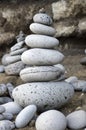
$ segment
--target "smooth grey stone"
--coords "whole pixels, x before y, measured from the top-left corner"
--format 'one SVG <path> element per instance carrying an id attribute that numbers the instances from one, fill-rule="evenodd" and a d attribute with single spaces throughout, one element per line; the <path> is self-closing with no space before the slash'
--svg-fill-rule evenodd
<path id="1" fill-rule="evenodd" d="M 24 41 L 20 41 L 22 42 L 19 42 L 12 46 L 10 50 L 11 50 L 11 52 L 18 50 L 22 48 L 25 42 Z"/>
<path id="2" fill-rule="evenodd" d="M 5 69 L 5 73 L 8 75 L 19 75 L 20 71 L 25 67 L 25 64 L 21 61 L 17 61 L 19 62 L 16 62 L 12 64 L 6 66 Z"/>
<path id="3" fill-rule="evenodd" d="M 11 56 L 23 54 L 22 53 L 27 50 L 27 48 L 23 48 L 10 52 L 10 54 Z"/>
<path id="4" fill-rule="evenodd" d="M 15 124 L 12 122 L 8 120 L 4 120 L 0 121 L 0 130 L 11 130 L 15 128 Z"/>
<path id="5" fill-rule="evenodd" d="M 0 65 L 0 73 L 3 73 L 5 70 L 3 65 Z"/>
<path id="6" fill-rule="evenodd" d="M 56 50 L 47 49 L 43 49 L 35 48 L 36 49 L 31 49 L 26 51 L 21 55 L 21 59 L 23 63 L 30 65 L 43 65 L 41 66 L 46 65 L 47 66 L 48 65 L 52 65 L 60 63 L 62 60 L 63 62 L 64 56 L 64 55 L 58 51 Z"/>
<path id="7" fill-rule="evenodd" d="M 57 67 L 51 66 L 37 66 L 39 67 L 35 66 L 37 67 L 29 67 L 24 69 L 20 71 L 20 76 L 23 81 L 27 82 L 42 81 L 49 81 L 54 80 L 59 78 L 62 73 L 61 69 Z"/>
<path id="8" fill-rule="evenodd" d="M 2 64 L 4 65 L 8 65 L 16 62 L 21 60 L 21 55 L 11 56 L 8 54 L 7 54 L 3 56 L 2 59 Z"/>
<path id="9" fill-rule="evenodd" d="M 85 65 L 86 65 L 86 57 L 85 57 L 81 59 L 80 64 Z"/>
<path id="10" fill-rule="evenodd" d="M 43 35 L 39 35 L 31 34 L 32 35 L 28 35 L 25 39 L 25 44 L 26 42 L 27 46 L 34 48 L 36 47 L 37 48 L 53 48 L 59 45 L 59 40 L 56 39 L 56 38 L 48 36 Z"/>
<path id="11" fill-rule="evenodd" d="M 54 36 L 56 32 L 56 30 L 52 27 L 45 25 L 37 23 L 33 23 L 30 25 L 30 29 L 33 33 L 45 35 Z"/>
<path id="12" fill-rule="evenodd" d="M 0 114 L 3 114 L 1 113 L 5 112 L 5 107 L 4 107 L 0 105 Z"/>
<path id="13" fill-rule="evenodd" d="M 7 91 L 7 88 L 5 84 L 0 84 L 0 96 L 5 95 Z"/>
<path id="14" fill-rule="evenodd" d="M 86 112 L 83 110 L 77 110 L 79 111 L 75 111 L 71 113 L 66 117 L 67 119 L 67 126 L 71 129 L 76 130 L 81 129 L 85 127 L 86 127 Z"/>
<path id="15" fill-rule="evenodd" d="M 14 98 L 12 96 L 12 92 L 14 88 L 14 85 L 12 83 L 8 83 L 6 84 L 8 92 L 11 98 Z"/>
<path id="16" fill-rule="evenodd" d="M 44 13 L 36 13 L 38 14 L 34 15 L 33 20 L 34 22 L 43 24 L 50 25 L 52 24 L 52 20 L 50 16 Z"/>
<path id="17" fill-rule="evenodd" d="M 4 118 L 4 119 L 8 120 L 12 120 L 13 119 L 13 115 L 14 114 L 5 112 L 3 113 L 2 114 Z"/>
<path id="18" fill-rule="evenodd" d="M 7 97 L 0 97 L 0 104 L 9 103 L 7 102 L 12 102 L 13 100 L 11 98 Z"/>
<path id="19" fill-rule="evenodd" d="M 27 36 L 22 32 L 24 31 L 20 31 L 19 33 L 20 34 L 16 36 L 17 42 L 20 42 L 25 40 L 25 36 Z"/>
<path id="20" fill-rule="evenodd" d="M 0 121 L 5 119 L 3 115 L 1 113 L 0 116 Z M 0 128 L 0 130 L 1 130 L 1 129 Z"/>
<path id="21" fill-rule="evenodd" d="M 31 120 L 35 114 L 37 110 L 37 107 L 34 105 L 30 105 L 26 107 L 17 115 L 17 116 L 15 120 L 15 124 L 17 128 L 22 128 L 26 126 Z"/>
<path id="22" fill-rule="evenodd" d="M 36 121 L 35 126 L 36 126 L 36 130 L 65 130 L 67 125 L 67 121 L 65 116 L 64 115 L 64 114 L 59 111 L 55 110 L 50 110 L 45 112 L 41 114 L 40 114 Z"/>
<path id="23" fill-rule="evenodd" d="M 69 101 L 73 96 L 74 94 L 74 90 L 71 84 L 69 84 L 65 82 L 35 82 L 31 83 L 28 83 L 17 86 L 13 91 L 12 96 L 13 94 L 14 101 L 18 103 L 19 104 L 24 107 L 28 105 L 32 104 L 36 103 L 35 104 L 37 107 L 38 111 L 42 111 L 50 109 L 57 108 L 55 109 L 59 108 Z"/>
<path id="24" fill-rule="evenodd" d="M 22 107 L 18 104 L 15 102 L 8 102 L 8 103 L 1 105 L 5 107 L 6 111 L 4 112 L 11 113 L 14 115 L 18 114 L 22 109 Z"/>

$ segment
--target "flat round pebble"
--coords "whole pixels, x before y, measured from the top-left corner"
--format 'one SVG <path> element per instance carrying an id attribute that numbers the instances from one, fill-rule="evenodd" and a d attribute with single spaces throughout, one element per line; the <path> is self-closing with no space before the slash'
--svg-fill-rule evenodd
<path id="1" fill-rule="evenodd" d="M 54 108 L 59 108 L 66 103 L 72 98 L 74 94 L 74 90 L 72 85 L 65 82 L 32 82 L 34 83 L 29 83 L 23 84 L 18 86 L 14 89 L 12 94 L 15 102 L 16 102 L 22 106 L 24 107 L 31 104 L 35 104 L 36 105 L 38 110 L 41 111 L 48 110 Z"/>
<path id="2" fill-rule="evenodd" d="M 67 116 L 67 126 L 71 129 L 76 130 L 81 129 L 85 127 L 86 127 L 86 112 L 83 110 L 77 110 L 79 111 L 75 111 L 71 113 Z"/>
<path id="3" fill-rule="evenodd" d="M 4 112 L 11 113 L 14 115 L 19 113 L 22 109 L 22 107 L 18 104 L 15 102 L 11 102 L 1 105 L 4 106 L 6 111 Z"/>
<path id="4" fill-rule="evenodd" d="M 52 20 L 50 16 L 44 13 L 36 13 L 38 14 L 34 15 L 33 20 L 34 22 L 43 24 L 50 25 L 52 24 Z"/>
<path id="5" fill-rule="evenodd" d="M 8 65 L 16 62 L 21 60 L 21 55 L 12 56 L 8 54 L 5 54 L 2 58 L 2 64 L 4 65 Z"/>
<path id="6" fill-rule="evenodd" d="M 24 47 L 24 48 L 19 49 L 11 52 L 10 53 L 11 56 L 23 54 L 22 53 L 28 49 Z"/>
<path id="7" fill-rule="evenodd" d="M 59 45 L 59 40 L 56 39 L 56 38 L 48 36 L 42 35 L 38 35 L 32 34 L 30 35 L 29 35 L 26 37 L 25 42 L 27 45 L 28 46 L 34 48 L 52 48 Z"/>
<path id="8" fill-rule="evenodd" d="M 41 24 L 37 23 L 33 23 L 30 25 L 30 29 L 33 33 L 45 35 L 54 36 L 56 32 L 56 30 L 52 27 Z"/>
<path id="9" fill-rule="evenodd" d="M 54 80 L 59 78 L 62 72 L 61 71 L 58 67 L 50 66 L 40 66 L 38 67 L 29 67 L 24 69 L 20 71 L 20 76 L 22 80 L 26 82 L 41 81 L 49 81 Z"/>
<path id="10" fill-rule="evenodd" d="M 5 112 L 5 107 L 0 105 L 0 114 L 4 112 Z"/>
<path id="11" fill-rule="evenodd" d="M 36 130 L 65 130 L 67 123 L 66 117 L 63 115 L 64 114 L 59 111 L 55 110 L 50 110 L 45 112 L 41 114 L 40 114 L 36 121 Z"/>
<path id="12" fill-rule="evenodd" d="M 22 128 L 26 126 L 31 120 L 35 114 L 37 109 L 38 108 L 34 105 L 30 105 L 26 107 L 25 107 L 17 116 L 15 120 L 15 124 L 17 128 Z"/>
<path id="13" fill-rule="evenodd" d="M 7 65 L 5 68 L 5 73 L 8 75 L 19 75 L 19 73 L 25 66 L 25 64 L 21 61 L 17 61 L 19 62 L 16 62 L 12 64 Z"/>
<path id="14" fill-rule="evenodd" d="M 34 48 L 36 49 L 31 49 L 26 51 L 21 55 L 21 59 L 23 63 L 30 65 L 47 65 L 45 66 L 49 65 L 52 65 L 57 64 L 62 61 L 63 61 L 64 57 L 64 55 L 58 51 L 56 50 L 42 49 Z"/>

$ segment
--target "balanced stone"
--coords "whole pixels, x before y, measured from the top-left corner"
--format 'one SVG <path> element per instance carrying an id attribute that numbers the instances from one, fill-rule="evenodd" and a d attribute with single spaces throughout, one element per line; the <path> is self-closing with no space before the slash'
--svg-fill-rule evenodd
<path id="1" fill-rule="evenodd" d="M 15 124 L 17 128 L 21 128 L 26 126 L 31 120 L 34 116 L 36 112 L 37 108 L 35 105 L 30 105 L 26 107 L 25 107 L 17 116 L 15 120 Z"/>
<path id="2" fill-rule="evenodd" d="M 22 53 L 27 50 L 27 48 L 25 47 L 11 52 L 10 53 L 11 56 L 23 54 Z"/>
<path id="3" fill-rule="evenodd" d="M 52 27 L 41 24 L 37 23 L 33 23 L 30 25 L 30 29 L 33 33 L 45 35 L 54 36 L 56 32 L 56 30 Z"/>
<path id="4" fill-rule="evenodd" d="M 5 67 L 5 71 L 7 75 L 19 75 L 19 73 L 25 66 L 25 64 L 21 61 L 17 61 L 19 62 L 16 62 L 12 64 L 10 64 Z"/>
<path id="5" fill-rule="evenodd" d="M 24 69 L 20 71 L 20 76 L 22 80 L 26 82 L 41 81 L 49 81 L 57 79 L 59 76 L 60 78 L 61 73 L 61 69 L 57 67 L 51 66 L 41 66 L 37 67 L 38 66 L 34 67 L 29 67 Z"/>
<path id="6" fill-rule="evenodd" d="M 36 49 L 31 49 L 26 51 L 21 55 L 21 59 L 25 64 L 32 65 L 52 65 L 56 64 L 60 62 L 64 59 L 64 55 L 58 51 L 56 50 L 42 49 L 34 48 Z"/>
<path id="7" fill-rule="evenodd" d="M 10 113 L 12 113 L 14 115 L 19 113 L 22 109 L 22 107 L 18 104 L 15 102 L 11 102 L 1 105 L 4 106 L 6 110 L 5 112 Z"/>
<path id="8" fill-rule="evenodd" d="M 45 112 L 41 114 L 40 114 L 36 121 L 36 130 L 65 130 L 67 125 L 67 121 L 65 116 L 64 115 L 64 114 L 59 111 L 55 110 L 50 110 Z"/>
<path id="9" fill-rule="evenodd" d="M 34 22 L 43 24 L 50 25 L 52 24 L 52 20 L 50 16 L 44 13 L 36 13 L 38 14 L 34 15 L 33 20 Z"/>
<path id="10" fill-rule="evenodd" d="M 74 90 L 72 85 L 65 82 L 36 82 L 32 83 L 28 83 L 24 84 L 18 86 L 14 89 L 12 94 L 13 94 L 14 101 L 18 103 L 19 104 L 24 107 L 31 104 L 35 104 L 40 112 L 41 111 L 42 111 L 54 108 L 59 108 L 66 103 L 72 98 L 74 94 Z"/>
<path id="11" fill-rule="evenodd" d="M 2 64 L 4 65 L 8 65 L 16 62 L 21 60 L 21 55 L 11 56 L 9 54 L 5 54 L 2 58 Z"/>
<path id="12" fill-rule="evenodd" d="M 23 41 L 17 43 L 11 47 L 11 52 L 18 50 L 23 47 L 23 46 L 25 42 Z"/>
<path id="13" fill-rule="evenodd" d="M 37 47 L 35 48 L 52 48 L 59 45 L 59 42 L 56 38 L 48 36 L 42 35 L 38 35 L 33 34 L 29 35 L 26 37 L 25 42 L 27 45 L 28 46 L 33 48 Z"/>
<path id="14" fill-rule="evenodd" d="M 67 116 L 67 124 L 70 129 L 76 130 L 81 129 L 85 127 L 86 127 L 86 112 L 83 110 L 77 110 L 79 111 L 75 111 L 71 113 Z"/>

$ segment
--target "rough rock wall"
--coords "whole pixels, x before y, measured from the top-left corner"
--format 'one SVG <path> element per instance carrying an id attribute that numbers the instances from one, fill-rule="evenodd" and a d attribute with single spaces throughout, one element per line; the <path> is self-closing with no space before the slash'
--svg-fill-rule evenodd
<path id="1" fill-rule="evenodd" d="M 15 35 L 17 35 L 21 29 L 22 30 L 27 34 L 30 34 L 29 26 L 32 21 L 32 18 L 35 13 L 41 8 L 44 7 L 49 15 L 53 18 L 54 22 L 54 25 L 53 25 L 56 29 L 57 30 L 56 37 L 61 38 L 61 37 L 68 38 L 71 36 L 77 37 L 77 36 L 86 38 L 85 37 L 86 31 L 86 0 L 41 0 L 43 1 L 37 0 L 26 0 L 28 1 L 20 0 L 4 0 L 0 1 L 0 45 L 9 45 L 13 44 L 14 38 L 15 40 Z"/>

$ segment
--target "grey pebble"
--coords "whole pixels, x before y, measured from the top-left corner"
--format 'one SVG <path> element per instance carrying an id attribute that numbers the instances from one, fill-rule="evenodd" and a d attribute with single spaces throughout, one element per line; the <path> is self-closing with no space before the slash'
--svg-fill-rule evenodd
<path id="1" fill-rule="evenodd" d="M 4 119 L 8 120 L 12 120 L 13 118 L 13 114 L 11 113 L 6 112 L 2 113 L 2 114 L 4 118 Z"/>
<path id="2" fill-rule="evenodd" d="M 15 124 L 12 122 L 8 120 L 4 120 L 0 121 L 0 130 L 11 130 L 15 128 Z"/>
<path id="3" fill-rule="evenodd" d="M 30 25 L 30 29 L 33 33 L 45 35 L 54 36 L 56 32 L 56 30 L 52 27 L 45 25 L 37 23 L 33 23 Z"/>
<path id="4" fill-rule="evenodd" d="M 6 84 L 8 92 L 11 98 L 12 98 L 12 92 L 14 88 L 14 85 L 12 83 L 8 83 Z"/>
<path id="5" fill-rule="evenodd" d="M 5 71 L 7 75 L 19 75 L 19 73 L 25 66 L 25 64 L 21 61 L 17 61 L 19 62 L 16 62 L 12 64 L 8 65 L 5 67 Z"/>
<path id="6" fill-rule="evenodd" d="M 7 102 L 12 102 L 13 100 L 9 97 L 0 97 L 0 104 L 9 103 Z"/>
<path id="7" fill-rule="evenodd" d="M 4 65 L 8 65 L 16 62 L 21 60 L 21 55 L 12 56 L 8 54 L 5 54 L 2 58 L 2 64 Z"/>
<path id="8" fill-rule="evenodd" d="M 5 95 L 7 91 L 7 88 L 5 84 L 0 84 L 0 96 Z"/>
<path id="9" fill-rule="evenodd" d="M 36 13 L 38 14 L 34 15 L 33 20 L 34 22 L 43 24 L 50 25 L 52 24 L 52 20 L 50 16 L 44 13 Z"/>
<path id="10" fill-rule="evenodd" d="M 11 52 L 10 53 L 11 56 L 23 54 L 22 53 L 28 49 L 24 47 L 24 48 L 19 49 Z"/>
<path id="11" fill-rule="evenodd" d="M 5 107 L 4 107 L 0 105 L 0 114 L 3 114 L 1 113 L 5 112 Z"/>
<path id="12" fill-rule="evenodd" d="M 0 73 L 3 73 L 5 70 L 3 65 L 0 65 Z"/>
<path id="13" fill-rule="evenodd" d="M 19 42 L 12 46 L 10 50 L 11 50 L 11 52 L 18 50 L 23 47 L 23 46 L 25 42 L 24 41 L 20 41 L 22 42 Z"/>

